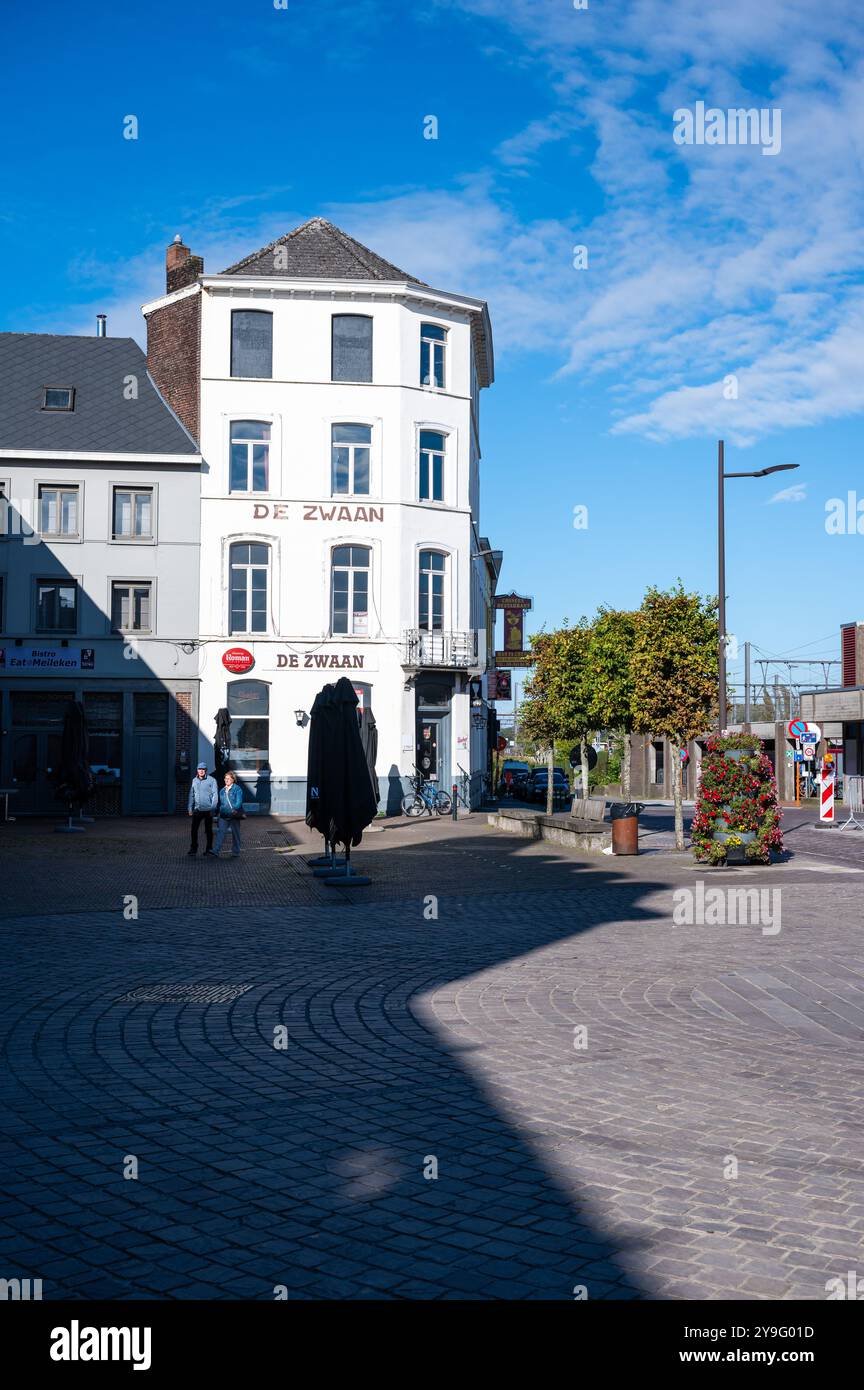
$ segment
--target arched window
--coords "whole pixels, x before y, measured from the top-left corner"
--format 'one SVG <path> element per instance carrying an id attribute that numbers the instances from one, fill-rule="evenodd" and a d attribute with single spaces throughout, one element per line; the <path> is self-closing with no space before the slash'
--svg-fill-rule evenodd
<path id="1" fill-rule="evenodd" d="M 419 553 L 419 595 L 418 606 L 419 628 L 426 631 L 442 631 L 444 627 L 444 590 L 446 567 L 446 558 L 444 554 L 429 550 L 424 550 Z"/>
<path id="2" fill-rule="evenodd" d="M 271 427 L 268 423 L 250 421 L 232 421 L 230 436 L 230 492 L 265 492 L 269 490 L 269 474 Z"/>
<path id="3" fill-rule="evenodd" d="M 230 623 L 229 630 L 231 634 L 264 633 L 268 630 L 268 596 L 269 592 L 270 548 L 266 543 L 241 542 L 230 545 Z"/>
<path id="4" fill-rule="evenodd" d="M 370 480 L 371 427 L 363 424 L 342 423 L 331 426 L 331 485 L 333 494 L 368 495 Z"/>
<path id="5" fill-rule="evenodd" d="M 445 388 L 447 329 L 438 325 L 423 322 L 421 331 L 420 381 L 423 386 L 441 388 Z"/>
<path id="6" fill-rule="evenodd" d="M 331 613 L 331 630 L 333 634 L 367 636 L 369 629 L 369 585 L 371 562 L 371 551 L 368 547 L 357 545 L 336 546 L 332 552 Z"/>
<path id="7" fill-rule="evenodd" d="M 227 684 L 227 708 L 231 717 L 230 736 L 230 754 L 231 766 L 239 773 L 259 773 L 269 765 L 269 686 L 264 682 L 256 680 L 238 680 Z"/>
<path id="8" fill-rule="evenodd" d="M 421 430 L 419 444 L 419 501 L 443 501 L 444 493 L 444 467 L 446 439 L 443 433 L 427 430 Z"/>

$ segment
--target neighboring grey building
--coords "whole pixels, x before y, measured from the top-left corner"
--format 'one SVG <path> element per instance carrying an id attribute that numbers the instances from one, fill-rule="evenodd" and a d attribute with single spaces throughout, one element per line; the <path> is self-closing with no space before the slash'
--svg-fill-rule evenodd
<path id="1" fill-rule="evenodd" d="M 97 813 L 158 813 L 176 810 L 186 790 L 197 745 L 200 488 L 201 459 L 197 444 L 165 403 L 148 375 L 144 354 L 131 339 L 0 333 L 0 772 L 0 785 L 15 789 L 11 814 L 56 812 L 53 782 L 66 700 L 84 701 L 98 786 L 92 804 Z"/>

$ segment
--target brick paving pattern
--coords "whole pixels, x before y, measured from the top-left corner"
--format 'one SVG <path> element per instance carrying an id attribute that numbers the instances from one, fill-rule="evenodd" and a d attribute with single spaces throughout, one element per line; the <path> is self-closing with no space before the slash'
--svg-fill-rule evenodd
<path id="1" fill-rule="evenodd" d="M 357 859 L 376 882 L 347 894 L 312 878 L 303 857 L 317 848 L 297 822 L 244 822 L 244 857 L 223 862 L 185 860 L 187 821 L 119 822 L 70 838 L 18 823 L 0 837 L 6 919 L 1 925 L 4 959 L 0 1277 L 42 1278 L 45 1298 L 260 1298 L 395 1298 L 570 1298 L 581 1284 L 591 1299 L 824 1299 L 826 1280 L 864 1266 L 864 1170 L 860 1118 L 864 1076 L 864 956 L 859 929 L 864 848 L 834 848 L 802 822 L 802 854 L 771 870 L 696 871 L 688 857 L 653 852 L 630 861 L 590 857 L 492 832 L 476 817 L 452 823 L 390 824 L 365 838 Z M 672 891 L 698 882 L 782 888 L 782 932 L 768 937 L 756 926 L 672 926 Z M 176 987 L 161 1001 L 130 996 L 157 985 Z M 127 895 L 138 896 L 138 919 L 122 915 Z M 189 986 L 221 986 L 210 1003 Z M 134 1155 L 138 1179 L 123 1179 Z"/>

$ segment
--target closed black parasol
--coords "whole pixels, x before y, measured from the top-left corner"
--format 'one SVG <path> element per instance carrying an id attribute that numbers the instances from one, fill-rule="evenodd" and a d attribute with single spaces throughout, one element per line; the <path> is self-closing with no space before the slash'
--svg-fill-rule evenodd
<path id="1" fill-rule="evenodd" d="M 316 696 L 311 708 L 310 715 L 306 794 L 306 824 L 321 833 L 330 844 L 330 823 L 321 795 L 323 777 L 322 752 L 325 740 L 325 728 L 332 726 L 333 718 L 328 722 L 325 711 L 332 702 L 335 687 L 328 683 Z"/>
<path id="2" fill-rule="evenodd" d="M 380 800 L 380 791 L 376 767 L 378 743 L 378 736 L 377 725 L 371 708 L 367 706 L 360 713 L 360 734 L 365 758 L 370 777 L 374 797 L 377 805 Z"/>
<path id="3" fill-rule="evenodd" d="M 358 698 L 350 681 L 343 677 L 329 690 L 322 691 L 316 721 L 320 728 L 321 746 L 310 750 L 310 766 L 312 775 L 307 793 L 312 807 L 311 792 L 317 789 L 318 795 L 311 823 L 332 843 L 342 843 L 348 848 L 360 844 L 363 830 L 377 815 L 377 801 L 373 792 L 357 719 Z M 311 759 L 315 750 L 315 764 Z"/>
<path id="4" fill-rule="evenodd" d="M 231 717 L 227 708 L 222 707 L 218 710 L 215 717 L 216 727 L 214 742 L 215 775 L 217 782 L 221 784 L 225 772 L 228 768 L 230 759 L 231 735 Z"/>

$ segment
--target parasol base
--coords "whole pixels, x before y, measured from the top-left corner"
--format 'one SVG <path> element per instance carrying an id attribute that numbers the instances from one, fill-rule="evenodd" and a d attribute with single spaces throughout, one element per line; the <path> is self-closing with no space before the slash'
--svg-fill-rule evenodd
<path id="1" fill-rule="evenodd" d="M 321 855 L 305 861 L 310 868 L 334 868 L 344 865 L 345 861 L 344 856 L 331 857 L 326 855 Z"/>
<path id="2" fill-rule="evenodd" d="M 348 888 L 352 888 L 356 886 L 365 886 L 369 885 L 373 882 L 369 877 L 352 873 L 348 874 L 333 874 L 323 879 L 323 882 L 328 886 L 343 886 Z"/>
<path id="3" fill-rule="evenodd" d="M 72 825 L 71 823 L 66 825 L 54 827 L 54 833 L 85 833 L 84 827 L 80 825 Z"/>

